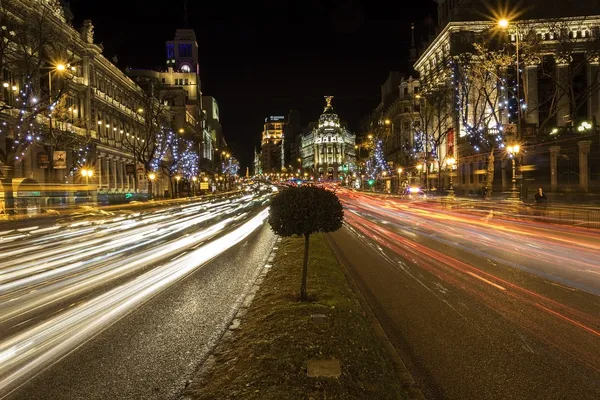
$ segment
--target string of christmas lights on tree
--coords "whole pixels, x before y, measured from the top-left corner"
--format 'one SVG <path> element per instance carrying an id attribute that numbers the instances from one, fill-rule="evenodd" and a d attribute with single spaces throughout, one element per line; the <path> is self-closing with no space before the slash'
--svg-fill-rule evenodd
<path id="1" fill-rule="evenodd" d="M 391 174 L 391 170 L 385 158 L 383 148 L 383 140 L 378 139 L 375 144 L 373 153 L 370 158 L 366 161 L 365 166 L 365 174 L 371 179 L 375 179 L 379 175 L 383 174 L 384 171 L 387 174 Z"/>
<path id="2" fill-rule="evenodd" d="M 477 77 L 473 76 L 471 63 L 483 62 L 471 59 L 472 55 L 461 57 L 457 57 L 456 62 L 451 59 L 448 66 L 452 72 L 451 76 L 456 98 L 456 108 L 462 123 L 462 129 L 473 148 L 477 153 L 482 149 L 487 150 L 494 148 L 505 148 L 505 142 L 503 120 L 514 122 L 518 117 L 518 113 L 522 112 L 527 106 L 523 98 L 517 99 L 516 93 L 518 86 L 517 78 L 521 75 L 515 71 L 510 81 L 505 77 L 499 78 L 491 90 L 485 91 L 483 95 L 488 97 L 488 101 L 497 105 L 493 109 L 488 106 L 484 110 L 472 110 L 473 106 L 471 96 L 483 89 L 476 86 L 482 84 Z M 470 120 L 479 119 L 477 126 Z M 477 113 L 481 113 L 477 119 Z"/>
<path id="3" fill-rule="evenodd" d="M 221 168 L 221 172 L 225 174 L 236 175 L 238 174 L 239 170 L 239 164 L 237 160 L 233 157 L 229 157 L 227 161 L 222 163 Z"/>
<path id="4" fill-rule="evenodd" d="M 172 131 L 168 131 L 163 127 L 161 127 L 161 130 L 157 133 L 156 138 L 156 144 L 154 150 L 150 163 L 151 172 L 155 172 L 159 170 L 162 162 L 166 156 L 168 151 L 170 150 L 172 141 L 176 137 Z"/>

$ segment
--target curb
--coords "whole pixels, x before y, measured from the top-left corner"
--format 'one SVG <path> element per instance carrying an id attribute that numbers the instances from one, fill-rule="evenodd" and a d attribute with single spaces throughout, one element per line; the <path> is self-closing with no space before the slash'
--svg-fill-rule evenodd
<path id="1" fill-rule="evenodd" d="M 376 337 L 380 339 L 391 357 L 395 367 L 395 371 L 397 376 L 408 395 L 410 400 L 425 400 L 425 396 L 420 389 L 416 387 L 416 383 L 409 371 L 389 339 L 371 308 L 350 274 L 345 264 L 339 256 L 337 251 L 331 242 L 328 234 L 325 235 L 328 244 L 340 266 L 352 290 L 355 294 L 373 329 Z"/>
<path id="2" fill-rule="evenodd" d="M 190 391 L 199 390 L 202 384 L 204 375 L 215 365 L 216 359 L 215 354 L 220 353 L 220 348 L 232 339 L 234 331 L 238 329 L 252 302 L 265 277 L 272 267 L 276 251 L 279 249 L 278 244 L 282 241 L 281 237 L 277 236 L 274 244 L 268 255 L 265 263 L 258 274 L 249 290 L 236 304 L 236 310 L 234 315 L 228 326 L 219 337 L 216 343 L 200 363 L 196 371 L 190 379 L 180 394 L 179 400 L 191 400 L 194 396 L 187 393 Z"/>

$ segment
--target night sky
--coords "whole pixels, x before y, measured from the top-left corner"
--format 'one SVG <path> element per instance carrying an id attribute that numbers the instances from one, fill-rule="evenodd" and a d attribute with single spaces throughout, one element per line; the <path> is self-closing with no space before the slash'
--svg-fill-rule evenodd
<path id="1" fill-rule="evenodd" d="M 402 1 L 394 9 L 380 1 L 290 1 L 273 0 L 248 2 L 204 1 L 188 1 L 188 27 L 194 27 L 200 49 L 200 66 L 203 94 L 214 96 L 219 104 L 223 132 L 230 148 L 242 165 L 242 171 L 252 163 L 254 147 L 259 145 L 264 117 L 271 115 L 286 115 L 290 109 L 299 109 L 303 124 L 317 119 L 324 107 L 324 95 L 334 95 L 333 107 L 354 132 L 358 129 L 359 121 L 379 103 L 381 86 L 390 70 L 408 71 L 407 57 L 410 40 L 410 22 L 416 22 L 417 42 L 427 28 L 423 20 L 436 15 L 434 0 L 421 0 L 401 9 Z M 79 29 L 82 19 L 92 19 L 95 29 L 95 41 L 104 45 L 104 54 L 109 60 L 116 56 L 120 68 L 164 68 L 165 55 L 164 42 L 173 38 L 176 28 L 184 27 L 184 0 L 161 2 L 114 0 L 93 1 L 85 0 L 71 0 L 71 9 L 75 15 L 74 26 Z"/>

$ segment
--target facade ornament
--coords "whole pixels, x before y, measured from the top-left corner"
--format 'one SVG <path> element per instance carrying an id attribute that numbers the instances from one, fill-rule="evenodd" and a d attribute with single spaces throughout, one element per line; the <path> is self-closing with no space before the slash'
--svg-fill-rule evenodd
<path id="1" fill-rule="evenodd" d="M 89 44 L 93 44 L 94 42 L 94 27 L 91 20 L 87 19 L 83 21 L 83 25 L 81 29 L 81 34 L 82 38 L 85 42 Z"/>
<path id="2" fill-rule="evenodd" d="M 589 52 L 587 56 L 588 56 L 588 62 L 591 64 L 600 64 L 600 53 L 598 52 Z"/>
<path id="3" fill-rule="evenodd" d="M 65 14 L 61 3 L 60 0 L 37 0 L 37 2 L 48 8 L 53 14 L 63 22 L 66 22 Z"/>
<path id="4" fill-rule="evenodd" d="M 555 57 L 556 64 L 562 66 L 568 66 L 573 60 L 573 59 L 570 53 L 563 53 L 561 54 L 556 54 Z"/>
<path id="5" fill-rule="evenodd" d="M 527 54 L 524 58 L 524 63 L 526 67 L 537 67 L 541 62 L 541 57 L 537 54 Z"/>
<path id="6" fill-rule="evenodd" d="M 326 105 L 324 109 L 324 112 L 332 109 L 332 107 L 331 102 L 334 96 L 324 96 L 326 103 Z"/>

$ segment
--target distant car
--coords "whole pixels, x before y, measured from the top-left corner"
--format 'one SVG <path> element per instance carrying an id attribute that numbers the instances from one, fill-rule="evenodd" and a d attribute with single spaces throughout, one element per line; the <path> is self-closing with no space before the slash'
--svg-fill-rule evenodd
<path id="1" fill-rule="evenodd" d="M 406 188 L 405 189 L 403 193 L 403 197 L 410 199 L 413 199 L 426 198 L 426 194 L 424 190 L 421 188 L 417 186 L 410 186 Z"/>

